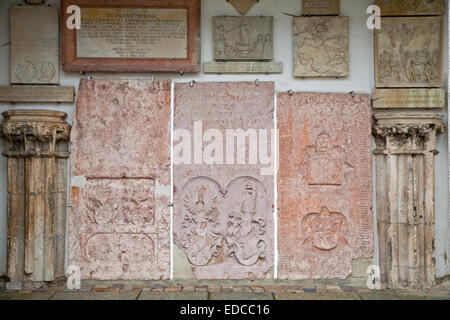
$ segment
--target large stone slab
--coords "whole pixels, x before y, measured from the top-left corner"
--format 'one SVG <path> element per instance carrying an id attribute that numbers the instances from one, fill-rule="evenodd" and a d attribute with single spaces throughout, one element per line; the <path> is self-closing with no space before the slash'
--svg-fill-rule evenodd
<path id="1" fill-rule="evenodd" d="M 70 103 L 74 102 L 75 95 L 74 94 L 74 86 L 64 86 L 42 85 L 37 86 L 35 85 L 13 85 L 11 86 L 0 86 L 0 101 L 7 102 L 65 102 Z"/>
<path id="2" fill-rule="evenodd" d="M 374 4 L 380 7 L 382 16 L 420 16 L 441 15 L 445 15 L 445 0 L 435 0 L 431 1 L 427 0 L 392 0 L 388 1 L 382 0 L 376 0 Z"/>
<path id="3" fill-rule="evenodd" d="M 310 16 L 319 15 L 339 15 L 340 11 L 340 0 L 302 0 L 302 15 Z"/>
<path id="4" fill-rule="evenodd" d="M 349 17 L 321 16 L 316 17 L 295 17 L 293 29 L 294 63 L 294 77 L 345 77 L 349 75 Z"/>
<path id="5" fill-rule="evenodd" d="M 273 127 L 274 83 L 261 82 L 257 85 L 253 82 L 239 83 L 195 83 L 192 87 L 188 84 L 175 84 L 174 145 L 174 241 L 182 249 L 196 279 L 235 279 L 264 278 L 273 265 L 273 168 L 269 164 L 275 160 L 267 155 L 274 154 L 271 133 Z M 180 267 L 177 260 L 174 267 Z M 251 137 L 246 140 L 245 133 Z"/>
<path id="6" fill-rule="evenodd" d="M 169 275 L 170 256 L 169 237 L 170 155 L 170 81 L 118 80 L 93 80 L 81 79 L 79 93 L 71 139 L 72 143 L 71 164 L 72 185 L 71 200 L 72 208 L 69 221 L 69 265 L 80 266 L 82 278 L 108 280 L 121 279 L 136 280 L 167 279 Z"/>
<path id="7" fill-rule="evenodd" d="M 352 259 L 372 256 L 373 246 L 371 144 L 370 114 L 371 110 L 370 95 L 358 94 L 353 97 L 349 94 L 299 93 L 279 93 L 277 99 L 277 114 L 279 134 L 278 213 L 278 246 L 279 252 L 278 275 L 280 279 L 294 279 L 345 278 L 352 274 Z"/>
<path id="8" fill-rule="evenodd" d="M 443 38 L 444 22 L 443 17 L 383 17 L 381 24 L 381 29 L 375 31 L 375 79 L 377 88 L 390 87 L 441 87 L 443 83 Z"/>
<path id="9" fill-rule="evenodd" d="M 240 74 L 247 73 L 262 74 L 283 73 L 283 62 L 273 62 L 243 61 L 230 61 L 228 62 L 204 62 L 204 73 L 231 74 Z"/>
<path id="10" fill-rule="evenodd" d="M 11 38 L 10 71 L 10 82 L 13 84 L 55 84 L 59 83 L 59 16 L 57 7 L 41 7 L 19 6 L 12 6 L 10 13 L 10 34 Z"/>
<path id="11" fill-rule="evenodd" d="M 214 59 L 222 61 L 231 60 L 273 60 L 273 17 L 263 16 L 244 17 L 232 16 L 217 16 L 213 18 L 213 32 L 214 54 Z"/>
<path id="12" fill-rule="evenodd" d="M 406 108 L 410 109 L 421 108 L 445 108 L 446 104 L 446 93 L 445 89 L 439 88 L 434 89 L 373 89 L 373 105 L 374 109 L 389 108 L 387 109 L 396 108 L 402 109 Z"/>

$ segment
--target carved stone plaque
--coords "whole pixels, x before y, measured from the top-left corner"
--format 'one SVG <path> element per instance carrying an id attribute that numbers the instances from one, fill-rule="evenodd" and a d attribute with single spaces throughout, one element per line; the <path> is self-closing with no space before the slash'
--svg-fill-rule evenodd
<path id="1" fill-rule="evenodd" d="M 266 62 L 252 61 L 227 61 L 225 62 L 204 62 L 204 73 L 231 74 L 239 74 L 243 73 L 250 74 L 252 73 L 257 74 L 283 73 L 283 62 L 274 62 L 270 61 Z"/>
<path id="2" fill-rule="evenodd" d="M 345 77 L 349 75 L 349 17 L 324 17 L 294 17 L 294 77 Z"/>
<path id="3" fill-rule="evenodd" d="M 383 17 L 380 30 L 375 30 L 375 71 L 376 87 L 440 87 L 443 83 L 443 17 Z"/>
<path id="4" fill-rule="evenodd" d="M 244 15 L 259 1 L 257 0 L 229 0 L 230 4 L 240 13 L 243 15 Z"/>
<path id="5" fill-rule="evenodd" d="M 413 15 L 411 16 L 430 15 L 445 15 L 445 0 L 431 0 L 433 1 L 425 0 L 392 0 L 388 1 L 382 0 L 376 0 L 374 4 L 380 7 L 382 16 L 406 16 Z"/>
<path id="6" fill-rule="evenodd" d="M 390 109 L 397 108 L 407 108 L 411 109 L 418 108 L 446 108 L 446 94 L 445 89 L 439 88 L 435 88 L 433 89 L 374 89 L 373 94 L 373 108 L 377 109 L 386 108 Z"/>
<path id="7" fill-rule="evenodd" d="M 302 15 L 312 16 L 317 15 L 339 15 L 340 11 L 340 0 L 302 0 Z"/>
<path id="8" fill-rule="evenodd" d="M 12 6 L 10 13 L 11 57 L 10 66 L 10 82 L 13 84 L 59 84 L 59 19 L 58 8 L 52 7 Z"/>
<path id="9" fill-rule="evenodd" d="M 193 87 L 188 84 L 175 84 L 174 153 L 174 232 L 175 246 L 180 251 L 183 258 L 174 260 L 174 274 L 178 274 L 182 268 L 191 270 L 190 278 L 203 279 L 236 279 L 265 278 L 273 264 L 273 169 L 270 155 L 274 155 L 274 140 L 272 140 L 274 96 L 274 84 L 266 82 L 258 83 L 236 83 L 195 83 Z"/>
<path id="10" fill-rule="evenodd" d="M 74 86 L 64 86 L 42 85 L 37 86 L 35 85 L 13 85 L 11 86 L 0 86 L 0 101 L 9 102 L 66 102 L 70 103 L 74 102 Z"/>
<path id="11" fill-rule="evenodd" d="M 78 0 L 74 1 L 62 0 L 62 10 L 66 10 L 67 6 L 75 4 L 81 8 L 81 25 L 79 30 L 71 30 L 63 27 L 62 36 L 63 41 L 62 45 L 63 71 L 103 71 L 126 72 L 199 72 L 200 40 L 200 0 L 158 0 L 154 1 L 138 0 L 127 1 L 124 5 L 123 1 L 115 0 L 110 1 L 100 0 L 89 1 L 85 0 Z M 70 17 L 65 13 L 62 19 L 66 20 Z"/>
<path id="12" fill-rule="evenodd" d="M 170 271 L 170 239 L 169 235 L 170 215 L 168 207 L 170 192 L 170 81 L 120 80 L 93 80 L 81 79 L 72 132 L 71 167 L 72 184 L 71 199 L 72 208 L 69 220 L 69 264 L 80 266 L 82 279 L 98 279 L 103 280 L 124 279 L 133 280 L 168 279 Z"/>
<path id="13" fill-rule="evenodd" d="M 372 256 L 373 245 L 371 143 L 371 125 L 370 121 L 371 107 L 370 96 L 358 94 L 353 97 L 347 94 L 303 93 L 279 93 L 277 99 L 277 112 L 279 136 L 278 211 L 278 244 L 279 252 L 278 275 L 281 279 L 296 279 L 345 278 L 352 274 L 352 259 Z"/>
<path id="14" fill-rule="evenodd" d="M 247 17 L 225 16 L 219 17 L 213 17 L 214 33 L 213 31 L 214 51 L 214 59 L 223 61 L 226 60 L 273 60 L 273 17 Z"/>

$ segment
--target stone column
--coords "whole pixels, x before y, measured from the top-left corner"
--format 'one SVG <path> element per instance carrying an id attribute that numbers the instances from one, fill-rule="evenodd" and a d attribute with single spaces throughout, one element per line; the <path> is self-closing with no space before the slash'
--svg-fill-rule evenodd
<path id="1" fill-rule="evenodd" d="M 24 283 L 51 282 L 64 275 L 65 241 L 67 194 L 67 166 L 69 154 L 68 145 L 70 126 L 65 121 L 66 113 L 55 111 L 33 110 L 11 110 L 2 113 L 4 120 L 0 127 L 0 135 L 6 142 L 6 151 L 2 154 L 7 157 L 8 177 L 8 206 L 7 210 L 8 220 L 8 242 L 7 275 L 10 281 L 9 288 L 14 289 L 21 289 Z"/>
<path id="2" fill-rule="evenodd" d="M 393 286 L 398 287 L 426 288 L 435 285 L 435 209 L 434 204 L 435 190 L 435 179 L 434 158 L 436 153 L 435 146 L 437 135 L 444 132 L 444 126 L 441 120 L 442 116 L 436 113 L 423 111 L 425 112 L 400 112 L 378 113 L 374 114 L 375 122 L 373 132 L 376 142 L 376 171 L 377 183 L 376 188 L 381 280 Z"/>

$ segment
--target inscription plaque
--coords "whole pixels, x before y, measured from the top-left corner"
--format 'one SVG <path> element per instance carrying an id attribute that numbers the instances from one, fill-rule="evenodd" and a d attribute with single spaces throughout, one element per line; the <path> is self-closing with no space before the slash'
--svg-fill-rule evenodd
<path id="1" fill-rule="evenodd" d="M 426 89 L 419 89 L 373 89 L 373 108 L 377 109 L 386 108 L 445 108 L 446 104 L 446 94 L 445 89 L 440 88 Z"/>
<path id="2" fill-rule="evenodd" d="M 388 1 L 384 0 L 376 0 L 374 4 L 380 7 L 382 16 L 422 16 L 441 15 L 445 15 L 445 0 L 435 0 L 431 1 L 427 0 L 392 0 Z"/>
<path id="3" fill-rule="evenodd" d="M 200 36 L 200 0 L 158 0 L 154 1 L 134 0 L 125 2 L 117 0 L 108 1 L 104 0 L 96 0 L 92 1 L 82 0 L 71 1 L 62 0 L 63 13 L 69 5 L 78 5 L 81 9 L 81 28 L 77 30 L 62 29 L 62 58 L 63 70 L 68 71 L 144 72 L 198 72 L 200 68 L 199 64 L 200 50 L 199 42 Z M 65 12 L 63 16 L 64 21 L 69 17 Z"/>
<path id="4" fill-rule="evenodd" d="M 38 85 L 40 86 L 32 85 L 14 85 L 12 86 L 0 86 L 0 101 L 7 102 L 69 102 L 69 103 L 74 101 L 74 86 L 53 86 Z"/>
<path id="5" fill-rule="evenodd" d="M 10 65 L 10 82 L 13 84 L 59 84 L 59 39 L 58 8 L 52 7 L 12 6 L 10 13 L 10 34 L 11 38 Z"/>
<path id="6" fill-rule="evenodd" d="M 302 0 L 302 15 L 339 15 L 340 11 L 340 0 Z"/>

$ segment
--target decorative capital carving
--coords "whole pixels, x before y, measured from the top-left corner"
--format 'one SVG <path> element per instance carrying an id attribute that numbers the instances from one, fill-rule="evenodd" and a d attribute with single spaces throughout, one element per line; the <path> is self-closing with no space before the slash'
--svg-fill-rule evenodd
<path id="1" fill-rule="evenodd" d="M 442 121 L 442 116 L 436 113 L 430 113 L 426 112 L 420 113 L 393 112 L 391 113 L 376 113 L 374 116 L 376 122 L 372 129 L 378 149 L 388 149 L 393 148 L 398 149 L 402 148 L 406 150 L 412 148 L 417 150 L 430 149 L 434 149 L 434 139 L 436 135 L 444 132 L 445 127 Z M 432 146 L 425 147 L 425 143 L 432 141 Z"/>
<path id="2" fill-rule="evenodd" d="M 4 139 L 10 142 L 33 140 L 52 143 L 52 142 L 56 143 L 60 141 L 68 141 L 70 133 L 71 126 L 64 121 L 67 116 L 66 113 L 57 111 L 37 110 L 10 110 L 2 113 L 4 120 L 0 125 L 0 136 Z"/>

